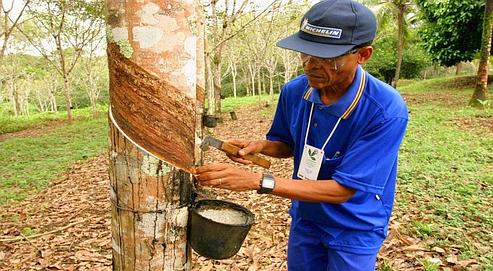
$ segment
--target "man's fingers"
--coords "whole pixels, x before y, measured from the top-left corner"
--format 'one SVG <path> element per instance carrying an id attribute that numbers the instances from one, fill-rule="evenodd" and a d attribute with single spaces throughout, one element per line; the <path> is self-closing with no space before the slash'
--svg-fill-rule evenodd
<path id="1" fill-rule="evenodd" d="M 195 174 L 202 174 L 206 172 L 215 171 L 220 171 L 225 169 L 229 166 L 228 164 L 220 163 L 218 164 L 210 164 L 202 166 L 195 168 L 194 173 Z"/>
<path id="2" fill-rule="evenodd" d="M 257 144 L 253 142 L 252 142 L 246 146 L 240 150 L 239 149 L 238 153 L 240 156 L 244 156 L 244 155 L 252 153 L 253 154 L 257 152 L 257 148 L 258 148 Z"/>
<path id="3" fill-rule="evenodd" d="M 252 163 L 251 161 L 243 159 L 243 158 L 231 155 L 228 155 L 228 156 L 232 161 L 247 165 Z"/>
<path id="4" fill-rule="evenodd" d="M 209 179 L 211 180 L 201 182 L 202 185 L 207 186 L 216 187 L 220 187 L 222 186 L 224 182 L 224 178 L 215 178 L 213 179 Z"/>
<path id="5" fill-rule="evenodd" d="M 248 143 L 249 141 L 238 139 L 234 139 L 230 140 L 226 140 L 226 142 L 241 148 L 242 148 L 249 144 Z"/>
<path id="6" fill-rule="evenodd" d="M 198 176 L 197 175 L 197 180 L 202 183 L 207 183 L 216 180 L 216 181 L 224 177 L 220 174 L 215 172 L 207 172 L 209 173 L 204 173 Z"/>
<path id="7" fill-rule="evenodd" d="M 243 140 L 234 139 L 225 141 L 240 148 L 241 149 L 237 152 L 239 156 L 243 156 L 247 154 L 254 154 L 260 152 L 262 149 L 262 145 L 261 141 L 257 141 Z"/>

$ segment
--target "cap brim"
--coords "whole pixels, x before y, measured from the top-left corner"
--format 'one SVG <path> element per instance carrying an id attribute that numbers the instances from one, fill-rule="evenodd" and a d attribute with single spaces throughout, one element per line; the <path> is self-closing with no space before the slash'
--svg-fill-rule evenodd
<path id="1" fill-rule="evenodd" d="M 295 51 L 309 55 L 317 57 L 326 58 L 331 58 L 339 56 L 343 54 L 352 49 L 356 45 L 349 45 L 327 44 L 319 43 L 306 40 L 299 37 L 298 32 L 277 42 L 276 44 L 278 47 Z"/>

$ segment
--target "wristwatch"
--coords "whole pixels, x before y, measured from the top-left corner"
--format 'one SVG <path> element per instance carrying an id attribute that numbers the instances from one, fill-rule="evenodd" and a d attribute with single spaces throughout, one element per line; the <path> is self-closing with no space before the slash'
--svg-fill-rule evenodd
<path id="1" fill-rule="evenodd" d="M 262 178 L 260 181 L 260 189 L 258 190 L 257 191 L 258 194 L 271 194 L 275 186 L 275 180 L 272 175 L 267 174 L 263 174 Z"/>

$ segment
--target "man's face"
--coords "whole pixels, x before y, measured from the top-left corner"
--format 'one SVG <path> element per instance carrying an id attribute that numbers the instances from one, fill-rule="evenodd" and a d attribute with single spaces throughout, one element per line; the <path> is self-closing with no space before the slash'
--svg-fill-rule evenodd
<path id="1" fill-rule="evenodd" d="M 322 89 L 336 87 L 348 80 L 349 77 L 353 78 L 358 62 L 357 54 L 360 50 L 352 50 L 341 56 L 334 58 L 320 58 L 303 54 L 301 52 L 301 59 L 303 63 L 303 67 L 310 86 L 318 89 Z"/>

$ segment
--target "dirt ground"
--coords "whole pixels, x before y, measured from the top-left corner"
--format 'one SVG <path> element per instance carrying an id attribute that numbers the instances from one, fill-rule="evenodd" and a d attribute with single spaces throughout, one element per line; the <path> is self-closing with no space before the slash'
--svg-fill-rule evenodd
<path id="1" fill-rule="evenodd" d="M 108 164 L 106 154 L 91 159 L 75 163 L 65 176 L 40 193 L 35 194 L 23 201 L 6 206 L 0 207 L 0 270 L 111 270 L 112 257 L 110 228 L 111 224 L 108 173 Z M 192 261 L 193 271 L 221 270 L 286 270 L 286 248 L 290 219 L 287 212 L 289 205 L 288 200 L 268 195 L 258 195 L 254 192 L 232 193 L 220 190 L 208 190 L 211 197 L 233 201 L 250 209 L 255 215 L 256 221 L 238 254 L 230 259 L 219 261 L 208 260 L 194 253 Z M 413 219 L 413 210 L 409 210 L 409 216 L 401 218 L 401 221 L 392 220 L 389 235 L 379 255 L 379 266 L 391 266 L 393 270 L 424 270 L 417 258 L 442 259 L 441 270 L 479 270 L 475 261 L 460 261 L 454 249 L 429 248 L 423 240 L 404 235 L 401 230 L 402 225 Z M 236 138 L 240 134 L 242 138 L 261 139 L 270 125 L 270 120 L 262 119 L 257 112 L 264 108 L 250 107 L 237 111 L 238 120 L 233 121 L 225 114 L 223 123 L 208 132 L 222 139 Z M 291 175 L 292 163 L 289 159 L 269 159 L 274 163 L 271 170 L 274 175 L 287 177 Z M 206 153 L 206 162 L 228 162 L 227 157 L 218 151 L 211 150 Z M 259 172 L 260 168 L 248 167 Z"/>

